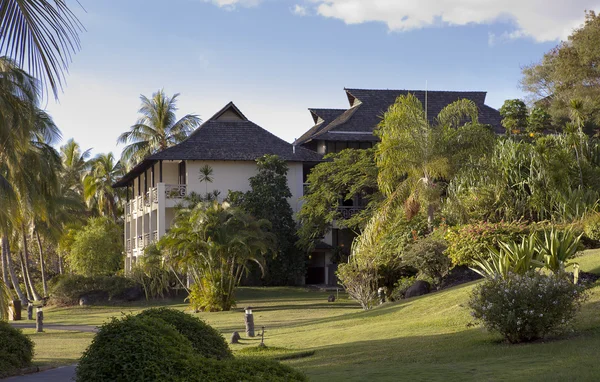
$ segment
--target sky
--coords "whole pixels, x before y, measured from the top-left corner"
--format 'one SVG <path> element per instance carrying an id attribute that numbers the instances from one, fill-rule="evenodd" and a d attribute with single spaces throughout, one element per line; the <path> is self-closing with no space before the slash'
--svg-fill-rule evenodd
<path id="1" fill-rule="evenodd" d="M 170 95 L 180 92 L 178 117 L 193 113 L 206 120 L 232 100 L 249 119 L 290 143 L 314 124 L 308 108 L 348 108 L 344 88 L 458 90 L 488 91 L 486 104 L 499 109 L 505 99 L 524 97 L 518 85 L 522 67 L 538 61 L 583 22 L 585 9 L 600 11 L 600 0 L 224 0 L 78 0 L 67 0 L 87 30 L 81 33 L 81 51 L 74 56 L 67 75 L 67 83 L 57 102 L 50 98 L 44 105 L 62 131 L 64 140 L 73 137 L 85 149 L 91 148 L 94 154 L 112 152 L 119 157 L 122 147 L 116 144 L 117 137 L 137 121 L 141 94 L 148 96 L 162 88 Z"/>

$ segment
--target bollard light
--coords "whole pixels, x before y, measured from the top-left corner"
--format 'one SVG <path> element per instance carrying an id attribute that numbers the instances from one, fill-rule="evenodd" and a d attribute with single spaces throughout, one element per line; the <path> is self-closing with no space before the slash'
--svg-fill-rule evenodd
<path id="1" fill-rule="evenodd" d="M 245 308 L 245 313 L 246 315 L 250 315 L 254 314 L 252 312 L 252 307 L 249 307 Z"/>
<path id="2" fill-rule="evenodd" d="M 41 306 L 39 306 L 38 308 L 37 306 L 36 317 L 36 331 L 39 332 L 43 332 L 43 310 Z"/>
<path id="3" fill-rule="evenodd" d="M 246 333 L 248 337 L 253 337 L 255 336 L 254 327 L 254 322 L 252 310 L 252 307 L 246 307 L 245 309 L 245 313 L 244 322 L 245 320 Z"/>

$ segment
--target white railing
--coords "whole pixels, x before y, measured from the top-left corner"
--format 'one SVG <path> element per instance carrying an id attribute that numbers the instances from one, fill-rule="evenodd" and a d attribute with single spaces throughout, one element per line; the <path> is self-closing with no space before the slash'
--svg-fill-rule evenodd
<path id="1" fill-rule="evenodd" d="M 128 239 L 126 242 L 126 250 L 129 254 L 130 253 L 132 248 L 131 247 L 131 239 Z"/>
<path id="2" fill-rule="evenodd" d="M 183 184 L 177 185 L 167 185 L 169 184 L 165 185 L 165 195 L 167 199 L 182 199 L 186 197 L 187 195 L 187 185 Z"/>
<path id="3" fill-rule="evenodd" d="M 151 199 L 153 203 L 157 204 L 158 202 L 158 189 L 155 187 L 151 189 Z"/>
<path id="4" fill-rule="evenodd" d="M 148 207 L 151 205 L 151 201 L 150 196 L 151 198 L 151 193 L 152 192 L 148 191 L 145 193 L 144 204 L 147 208 Z"/>
<path id="5" fill-rule="evenodd" d="M 344 219 L 349 219 L 353 217 L 354 215 L 358 213 L 364 209 L 364 207 L 346 206 L 339 206 L 337 211 L 341 214 Z"/>
<path id="6" fill-rule="evenodd" d="M 143 196 L 138 196 L 136 200 L 137 208 L 138 211 L 143 211 L 144 205 Z"/>
<path id="7" fill-rule="evenodd" d="M 158 231 L 153 231 L 152 236 L 152 242 L 154 243 L 158 241 Z"/>
<path id="8" fill-rule="evenodd" d="M 130 202 L 126 202 L 125 205 L 125 215 L 128 216 L 131 214 L 131 206 Z"/>

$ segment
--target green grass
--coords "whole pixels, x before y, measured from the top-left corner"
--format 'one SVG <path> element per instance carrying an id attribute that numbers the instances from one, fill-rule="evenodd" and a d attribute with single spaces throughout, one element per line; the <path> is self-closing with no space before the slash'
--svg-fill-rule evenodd
<path id="1" fill-rule="evenodd" d="M 262 356 L 279 359 L 304 371 L 311 380 L 320 381 L 409 380 L 413 381 L 444 380 L 550 380 L 595 380 L 600 373 L 597 351 L 600 347 L 600 285 L 591 289 L 589 298 L 575 322 L 576 332 L 530 344 L 510 345 L 501 342 L 498 336 L 492 335 L 477 327 L 468 327 L 471 320 L 466 304 L 474 282 L 437 293 L 379 307 L 369 312 L 362 311 L 342 293 L 336 303 L 327 303 L 328 293 L 291 288 L 243 288 L 238 295 L 238 308 L 230 312 L 195 314 L 220 330 L 228 338 L 233 331 L 239 331 L 244 338 L 243 307 L 253 305 L 257 332 L 265 325 L 265 342 L 269 348 L 265 351 L 258 350 L 259 338 L 250 339 L 242 338 L 241 344 L 231 346 L 237 356 Z M 111 317 L 143 309 L 146 305 L 140 303 L 127 306 L 55 308 L 46 310 L 47 323 L 99 325 Z M 57 332 L 44 339 L 45 334 L 33 336 L 39 349 L 35 362 L 71 361 L 91 338 L 90 334 Z M 583 271 L 600 273 L 600 250 L 588 251 L 577 259 Z M 181 299 L 168 302 L 156 303 L 186 310 L 187 306 Z M 74 344 L 65 346 L 65 357 L 51 344 L 55 341 Z"/>
<path id="2" fill-rule="evenodd" d="M 58 366 L 75 364 L 92 339 L 95 333 L 73 332 L 54 330 L 46 330 L 42 333 L 38 333 L 33 329 L 24 329 L 23 332 L 28 335 L 34 341 L 35 345 L 34 365 L 39 366 Z"/>

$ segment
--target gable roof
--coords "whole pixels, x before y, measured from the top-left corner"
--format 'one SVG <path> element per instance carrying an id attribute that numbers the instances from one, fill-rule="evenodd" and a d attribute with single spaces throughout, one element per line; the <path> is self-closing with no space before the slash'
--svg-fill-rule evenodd
<path id="1" fill-rule="evenodd" d="M 309 110 L 312 114 L 315 125 L 301 136 L 301 137 L 297 139 L 295 143 L 299 144 L 308 140 L 314 135 L 326 128 L 329 123 L 335 120 L 335 119 L 346 111 L 345 109 L 318 109 L 310 108 Z"/>
<path id="2" fill-rule="evenodd" d="M 180 143 L 148 157 L 117 182 L 113 187 L 124 187 L 138 175 L 158 161 L 163 160 L 253 161 L 266 154 L 275 155 L 288 162 L 318 162 L 322 160 L 321 155 L 302 147 L 297 147 L 281 139 L 247 119 L 233 103 L 230 103 L 223 108 L 194 131 L 187 139 Z"/>
<path id="3" fill-rule="evenodd" d="M 478 106 L 480 112 L 479 119 L 481 123 L 491 125 L 497 133 L 503 133 L 504 131 L 501 125 L 501 117 L 498 111 L 485 104 L 486 92 L 476 91 L 440 91 L 402 90 L 350 89 L 345 89 L 351 107 L 339 115 L 325 126 L 318 128 L 313 127 L 298 140 L 296 144 L 303 144 L 313 139 L 328 140 L 344 140 L 348 141 L 357 140 L 377 141 L 379 139 L 373 135 L 373 131 L 381 120 L 384 114 L 400 95 L 414 94 L 424 106 L 425 96 L 427 92 L 427 114 L 431 120 L 447 105 L 459 99 L 470 99 Z"/>

